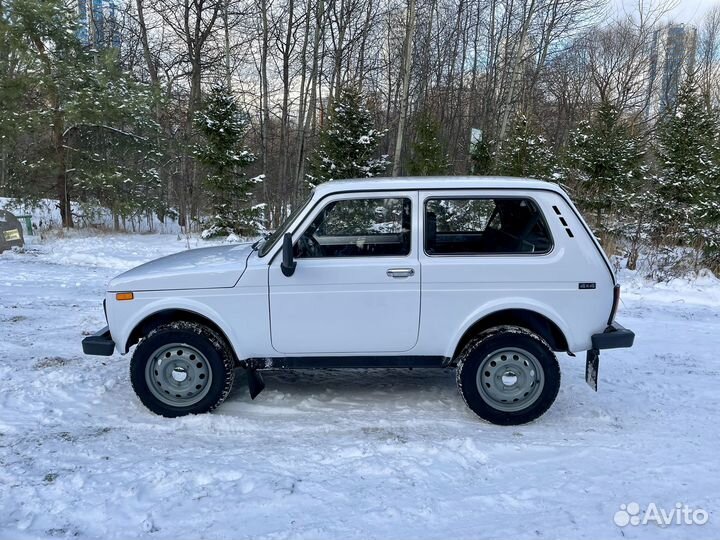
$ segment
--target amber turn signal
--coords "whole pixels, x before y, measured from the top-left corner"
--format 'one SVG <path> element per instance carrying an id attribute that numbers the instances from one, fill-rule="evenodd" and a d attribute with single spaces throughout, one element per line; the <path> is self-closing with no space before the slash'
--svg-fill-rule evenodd
<path id="1" fill-rule="evenodd" d="M 131 292 L 119 292 L 121 293 L 116 293 L 116 300 L 120 301 L 129 300 L 133 300 L 135 295 Z"/>

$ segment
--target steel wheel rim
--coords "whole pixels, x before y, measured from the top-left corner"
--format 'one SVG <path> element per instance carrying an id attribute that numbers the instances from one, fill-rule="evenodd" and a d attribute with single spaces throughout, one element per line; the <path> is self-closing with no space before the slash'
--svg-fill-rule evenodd
<path id="1" fill-rule="evenodd" d="M 203 399 L 209 391 L 212 383 L 212 371 L 206 357 L 194 347 L 179 343 L 172 343 L 156 350 L 151 356 L 146 366 L 145 375 L 147 385 L 153 395 L 164 404 L 176 407 L 185 407 L 194 405 Z"/>
<path id="2" fill-rule="evenodd" d="M 494 408 L 504 412 L 516 412 L 524 409 L 536 402 L 540 397 L 545 382 L 543 369 L 537 358 L 526 350 L 515 348 L 504 348 L 488 355 L 481 363 L 476 376 L 476 382 L 480 395 L 484 401 Z"/>

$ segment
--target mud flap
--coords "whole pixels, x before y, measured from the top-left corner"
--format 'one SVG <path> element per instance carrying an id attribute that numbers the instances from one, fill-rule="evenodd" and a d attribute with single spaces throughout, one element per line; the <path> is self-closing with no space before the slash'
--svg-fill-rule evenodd
<path id="1" fill-rule="evenodd" d="M 592 349 L 587 351 L 586 362 L 586 369 L 585 376 L 587 384 L 595 391 L 597 392 L 599 361 L 599 349 Z"/>
<path id="2" fill-rule="evenodd" d="M 255 399 L 262 391 L 265 387 L 264 381 L 260 373 L 259 373 L 254 369 L 247 369 L 247 381 L 251 399 Z"/>

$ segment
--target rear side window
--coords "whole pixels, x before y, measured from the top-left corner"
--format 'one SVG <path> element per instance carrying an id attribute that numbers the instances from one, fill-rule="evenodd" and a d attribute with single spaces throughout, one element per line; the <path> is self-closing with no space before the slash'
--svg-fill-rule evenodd
<path id="1" fill-rule="evenodd" d="M 539 254 L 550 252 L 552 245 L 552 240 L 544 218 L 539 208 L 531 199 L 517 197 L 481 198 L 434 198 L 426 200 L 424 216 L 425 224 L 424 246 L 427 255 L 464 255 L 534 253 Z"/>

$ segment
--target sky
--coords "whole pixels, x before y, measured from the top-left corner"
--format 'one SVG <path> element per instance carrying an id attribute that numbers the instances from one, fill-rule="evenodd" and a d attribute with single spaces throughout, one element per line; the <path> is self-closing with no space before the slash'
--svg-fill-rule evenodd
<path id="1" fill-rule="evenodd" d="M 667 18 L 674 22 L 699 24 L 704 14 L 708 12 L 713 7 L 720 4 L 720 0 L 674 0 L 675 7 L 669 12 Z M 624 10 L 632 12 L 637 8 L 638 0 L 612 0 L 619 11 Z"/>

